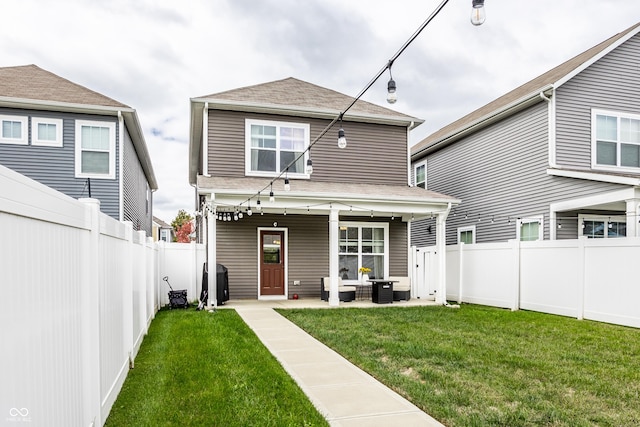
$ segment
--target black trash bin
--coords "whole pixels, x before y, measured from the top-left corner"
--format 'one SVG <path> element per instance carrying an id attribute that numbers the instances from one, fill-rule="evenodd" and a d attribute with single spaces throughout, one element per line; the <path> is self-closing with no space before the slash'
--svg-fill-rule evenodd
<path id="1" fill-rule="evenodd" d="M 223 265 L 217 264 L 216 278 L 217 282 L 216 289 L 217 287 L 217 301 L 218 305 L 224 305 L 225 302 L 229 300 L 229 295 L 228 272 L 227 268 Z M 204 291 L 208 291 L 208 274 L 207 263 L 204 263 L 203 268 L 203 272 L 201 300 L 204 297 L 205 305 L 209 304 L 208 303 L 208 297 L 205 297 L 204 296 Z"/>

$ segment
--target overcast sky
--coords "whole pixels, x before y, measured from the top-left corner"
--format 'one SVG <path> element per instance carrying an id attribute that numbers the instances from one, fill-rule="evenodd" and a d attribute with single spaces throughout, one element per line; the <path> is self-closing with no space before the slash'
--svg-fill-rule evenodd
<path id="1" fill-rule="evenodd" d="M 355 97 L 441 2 L 438 0 L 251 0 L 17 0 L 3 2 L 0 29 L 0 67 L 33 64 L 137 109 L 160 188 L 154 195 L 154 215 L 170 223 L 181 208 L 194 213 L 194 190 L 188 183 L 189 99 L 241 87 L 293 77 Z M 411 143 L 418 142 L 429 134 L 508 91 L 640 21 L 639 0 L 486 0 L 486 24 L 476 28 L 469 23 L 471 0 L 452 0 L 393 65 L 393 75 L 398 87 L 398 102 L 391 108 L 426 121 L 412 132 Z M 385 106 L 387 73 L 362 98 Z"/>

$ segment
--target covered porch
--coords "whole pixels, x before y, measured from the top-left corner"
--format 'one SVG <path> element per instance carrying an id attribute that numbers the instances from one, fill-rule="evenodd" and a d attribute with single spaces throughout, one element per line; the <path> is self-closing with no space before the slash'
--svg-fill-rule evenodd
<path id="1" fill-rule="evenodd" d="M 231 299 L 236 299 L 240 290 L 240 299 L 267 301 L 285 301 L 296 295 L 303 299 L 316 299 L 320 305 L 339 306 L 338 283 L 353 284 L 360 281 L 354 270 L 362 266 L 370 267 L 375 278 L 413 275 L 409 242 L 412 221 L 428 217 L 435 217 L 437 247 L 444 252 L 445 242 L 445 221 L 452 207 L 460 202 L 456 199 L 416 187 L 389 185 L 378 185 L 292 180 L 287 191 L 283 179 L 272 182 L 266 178 L 231 178 L 199 176 L 197 190 L 202 218 L 199 234 L 207 247 L 207 265 L 230 264 L 229 281 Z M 445 265 L 438 265 L 437 304 L 445 303 Z M 320 302 L 320 280 L 329 276 L 331 285 L 328 302 Z M 208 275 L 209 290 L 216 289 L 216 275 Z M 219 305 L 215 298 L 209 298 L 210 305 Z M 438 261 L 444 264 L 445 256 Z"/>

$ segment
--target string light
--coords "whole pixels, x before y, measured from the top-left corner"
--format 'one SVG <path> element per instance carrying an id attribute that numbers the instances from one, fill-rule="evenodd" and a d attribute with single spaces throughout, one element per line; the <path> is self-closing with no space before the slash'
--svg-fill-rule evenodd
<path id="1" fill-rule="evenodd" d="M 470 20 L 473 25 L 477 26 L 481 25 L 485 22 L 486 18 L 486 13 L 484 7 L 484 0 L 472 0 L 472 8 Z"/>
<path id="2" fill-rule="evenodd" d="M 388 81 L 387 90 L 388 88 L 387 103 L 392 104 L 396 103 L 397 99 L 396 89 L 396 84 L 392 77 L 391 68 L 394 60 L 390 60 L 388 64 L 389 76 L 390 74 L 390 80 Z"/>
<path id="3" fill-rule="evenodd" d="M 275 201 L 274 192 L 273 194 L 272 183 L 271 185 L 270 193 L 269 195 L 269 199 L 270 203 L 274 203 Z"/>
<path id="4" fill-rule="evenodd" d="M 340 113 L 339 118 L 340 123 L 340 127 L 338 133 L 338 140 L 337 140 L 339 149 L 343 149 L 346 148 L 347 144 L 347 140 L 346 139 L 344 130 L 342 127 L 342 123 L 343 113 Z"/>
<path id="5" fill-rule="evenodd" d="M 360 92 L 343 111 L 326 126 L 314 140 L 310 142 L 307 148 L 289 163 L 289 165 L 285 168 L 264 187 L 261 191 L 265 191 L 268 185 L 272 185 L 275 180 L 280 178 L 285 172 L 290 167 L 298 162 L 302 156 L 309 155 L 306 164 L 306 173 L 310 176 L 313 172 L 313 163 L 310 155 L 312 147 L 335 125 L 338 120 L 342 120 L 344 114 L 348 112 L 383 74 L 388 69 L 391 77 L 387 87 L 389 94 L 395 94 L 396 86 L 391 74 L 391 67 L 394 62 L 422 32 L 431 21 L 435 18 L 448 2 L 448 0 L 443 0 L 411 36 L 382 68 Z M 338 132 L 339 141 L 339 145 L 342 149 L 342 142 L 346 145 L 346 138 L 342 141 L 344 131 L 341 126 Z M 476 8 L 482 9 L 484 1 L 473 0 L 472 5 Z M 397 101 L 397 96 L 393 99 L 395 95 L 391 95 L 392 102 Z M 483 9 L 478 13 L 484 13 Z"/>
<path id="6" fill-rule="evenodd" d="M 284 190 L 287 192 L 289 192 L 291 188 L 290 183 L 288 178 L 285 178 L 284 185 Z"/>

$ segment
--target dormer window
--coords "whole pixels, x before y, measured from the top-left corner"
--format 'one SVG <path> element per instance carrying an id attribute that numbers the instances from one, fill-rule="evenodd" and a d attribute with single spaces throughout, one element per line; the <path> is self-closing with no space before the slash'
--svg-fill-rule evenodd
<path id="1" fill-rule="evenodd" d="M 274 176 L 288 168 L 288 176 L 308 178 L 305 169 L 306 162 L 308 155 L 305 151 L 309 144 L 309 136 L 310 130 L 308 124 L 254 120 L 246 120 L 245 131 L 246 152 L 245 159 L 245 174 L 252 176 Z"/>

